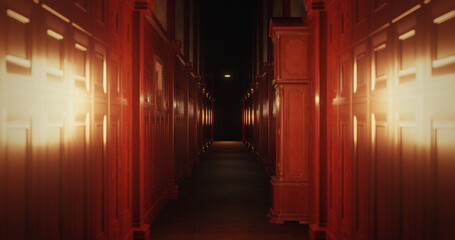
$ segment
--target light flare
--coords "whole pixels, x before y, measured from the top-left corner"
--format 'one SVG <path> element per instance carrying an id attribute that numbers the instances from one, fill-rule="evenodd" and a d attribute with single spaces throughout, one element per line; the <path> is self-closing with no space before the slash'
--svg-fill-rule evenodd
<path id="1" fill-rule="evenodd" d="M 6 13 L 8 14 L 6 15 L 24 24 L 30 23 L 30 19 L 10 9 L 7 9 Z"/>

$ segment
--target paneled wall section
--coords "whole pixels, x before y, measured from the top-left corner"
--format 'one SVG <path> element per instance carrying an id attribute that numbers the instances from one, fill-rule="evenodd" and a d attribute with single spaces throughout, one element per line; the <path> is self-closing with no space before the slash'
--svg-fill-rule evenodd
<path id="1" fill-rule="evenodd" d="M 202 93 L 202 81 L 189 69 L 174 75 L 174 54 L 170 46 L 174 26 L 169 23 L 163 26 L 152 13 L 153 1 L 107 0 L 82 1 L 34 0 L 1 0 L 0 6 L 0 113 L 0 239 L 132 239 L 147 238 L 147 224 L 151 223 L 167 200 L 175 180 L 173 172 L 182 167 L 188 168 L 190 160 L 194 161 L 210 135 L 203 135 L 203 126 L 208 126 L 212 121 L 204 121 L 198 113 L 210 105 L 196 93 Z M 174 125 L 177 133 L 176 145 L 171 144 Z M 179 149 L 182 154 L 174 156 L 174 146 Z M 174 7 L 170 0 L 168 7 Z M 174 77 L 178 84 L 174 87 Z"/>

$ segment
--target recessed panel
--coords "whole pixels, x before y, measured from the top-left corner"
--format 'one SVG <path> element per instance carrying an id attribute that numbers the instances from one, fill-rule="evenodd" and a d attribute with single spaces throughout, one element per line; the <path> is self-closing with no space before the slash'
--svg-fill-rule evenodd
<path id="1" fill-rule="evenodd" d="M 374 55 L 376 67 L 375 70 L 375 77 L 378 78 L 376 79 L 381 78 L 387 75 L 387 58 L 386 45 L 384 45 L 376 49 Z"/>
<path id="2" fill-rule="evenodd" d="M 284 51 L 283 56 L 283 61 L 284 65 L 282 71 L 282 77 L 288 79 L 302 79 L 306 78 L 306 66 L 305 68 L 306 60 L 305 54 L 306 49 L 303 47 L 307 46 L 305 42 L 300 39 L 283 39 L 283 45 Z"/>
<path id="3" fill-rule="evenodd" d="M 416 30 L 411 30 L 404 33 L 399 36 L 399 60 L 398 58 L 399 64 L 399 77 L 400 83 L 402 83 L 415 80 L 417 68 L 416 70 L 417 49 L 416 40 Z"/>
<path id="4" fill-rule="evenodd" d="M 455 199 L 455 185 L 453 184 L 455 181 L 455 140 L 455 129 L 442 129 L 435 129 L 435 143 L 436 157 L 435 161 L 436 173 L 437 178 L 435 187 L 437 191 L 436 198 L 436 203 L 435 205 L 437 209 L 436 214 L 437 218 L 436 221 L 437 231 L 436 239 L 451 239 L 455 234 L 455 228 L 453 228 L 451 223 L 455 222 L 455 209 L 453 206 L 453 199 Z"/>
<path id="5" fill-rule="evenodd" d="M 121 69 L 118 63 L 114 61 L 112 63 L 111 75 L 110 78 L 110 82 L 111 90 L 113 94 L 118 95 L 120 91 L 120 69 Z"/>
<path id="6" fill-rule="evenodd" d="M 435 32 L 435 54 L 433 62 L 433 68 L 438 70 L 436 74 L 440 73 L 443 74 L 454 73 L 455 57 L 455 45 L 453 42 L 455 35 L 453 30 L 455 27 L 455 10 L 451 11 L 439 16 L 433 20 Z"/>
<path id="7" fill-rule="evenodd" d="M 61 177 L 60 178 L 61 162 L 63 159 L 63 127 L 48 127 L 46 131 L 47 135 L 45 158 L 46 162 L 45 182 L 46 184 L 46 207 L 42 210 L 47 213 L 45 215 L 47 229 L 43 229 L 49 239 L 58 239 L 60 235 L 60 211 L 59 207 L 61 203 L 60 195 L 61 193 L 60 189 Z"/>
<path id="8" fill-rule="evenodd" d="M 86 64 L 87 58 L 86 60 L 87 54 L 87 49 L 83 46 L 79 44 L 76 44 L 75 47 L 75 60 L 74 64 L 75 68 L 75 72 L 78 77 L 85 78 L 86 76 Z"/>
<path id="9" fill-rule="evenodd" d="M 105 225 L 104 223 L 105 207 L 104 209 L 105 198 L 104 189 L 105 183 L 104 178 L 105 170 L 104 172 L 105 160 L 105 152 L 103 140 L 103 123 L 97 123 L 94 130 L 94 138 L 92 147 L 93 149 L 93 158 L 90 164 L 91 180 L 92 204 L 91 219 L 94 236 L 98 236 L 103 233 Z"/>
<path id="10" fill-rule="evenodd" d="M 435 27 L 436 33 L 436 59 L 439 59 L 455 55 L 455 44 L 453 44 L 454 39 L 455 35 L 453 30 L 455 27 L 455 12 L 453 16 L 445 14 L 434 20 L 436 25 Z"/>
<path id="11" fill-rule="evenodd" d="M 95 56 L 93 63 L 93 67 L 90 69 L 93 69 L 94 75 L 94 80 L 96 88 L 95 88 L 97 92 L 102 92 L 106 93 L 107 87 L 106 70 L 106 66 L 105 59 L 104 55 L 97 53 Z"/>
<path id="12" fill-rule="evenodd" d="M 284 154 L 289 156 L 285 158 L 290 160 L 285 163 L 289 165 L 285 167 L 285 175 L 296 177 L 301 176 L 306 176 L 304 169 L 304 160 L 308 153 L 306 149 L 307 143 L 302 141 L 304 139 L 305 129 L 307 123 L 304 111 L 307 105 L 306 99 L 307 95 L 305 89 L 295 88 L 290 88 L 287 95 L 288 107 L 285 119 L 287 119 L 286 129 L 284 130 L 288 132 L 289 139 L 284 144 L 288 146 L 288 150 Z"/>
<path id="13" fill-rule="evenodd" d="M 368 0 L 355 0 L 355 17 L 356 23 L 361 23 L 359 22 L 365 21 L 368 14 Z"/>
<path id="14" fill-rule="evenodd" d="M 119 208 L 118 203 L 119 197 L 118 192 L 119 194 L 119 160 L 122 156 L 119 156 L 119 131 L 118 124 L 111 124 L 111 132 L 109 140 L 110 142 L 109 160 L 110 172 L 110 179 L 109 183 L 110 187 L 110 194 L 111 198 L 110 205 L 110 213 L 113 214 L 115 219 L 118 219 L 119 215 Z"/>
<path id="15" fill-rule="evenodd" d="M 352 215 L 352 166 L 351 153 L 350 155 L 352 145 L 351 138 L 352 135 L 349 132 L 349 124 L 342 124 L 341 133 L 341 146 L 342 150 L 341 154 L 341 160 L 342 182 L 342 206 L 341 217 L 344 219 L 350 219 Z"/>
<path id="16" fill-rule="evenodd" d="M 84 238 L 86 231 L 86 223 L 85 219 L 86 213 L 86 204 L 85 206 L 86 192 L 85 176 L 86 171 L 85 164 L 87 160 L 86 145 L 86 130 L 85 126 L 77 126 L 74 127 L 68 151 L 69 156 L 65 166 L 64 177 L 66 181 L 64 186 L 65 192 L 65 199 L 63 200 L 65 204 L 64 209 L 66 209 L 65 224 L 66 228 L 64 232 L 68 234 L 65 238 L 76 238 L 80 239 Z"/>
<path id="17" fill-rule="evenodd" d="M 106 6 L 107 8 L 106 3 L 107 0 L 95 0 L 94 7 L 95 5 L 95 19 L 99 20 L 100 22 L 104 23 L 106 19 L 105 20 Z"/>
<path id="18" fill-rule="evenodd" d="M 356 214 L 355 225 L 356 231 L 364 236 L 367 236 L 368 232 L 369 204 L 369 183 L 370 176 L 369 172 L 370 163 L 368 155 L 368 142 L 366 125 L 362 124 L 358 124 L 357 133 L 356 160 L 355 170 L 356 174 L 355 188 L 355 210 Z"/>
<path id="19" fill-rule="evenodd" d="M 418 181 L 422 176 L 418 176 L 417 168 L 418 166 L 416 150 L 416 129 L 411 127 L 404 127 L 400 129 L 401 140 L 400 138 L 401 178 L 401 197 L 402 207 L 401 211 L 402 217 L 402 225 L 403 239 L 415 239 L 418 237 L 415 235 L 418 231 L 416 221 L 422 216 L 419 216 L 419 208 L 417 208 L 419 199 L 417 195 L 418 191 L 422 186 L 419 186 Z"/>
<path id="20" fill-rule="evenodd" d="M 387 147 L 388 143 L 386 127 L 382 126 L 375 126 L 375 133 L 374 158 L 376 169 L 374 177 L 375 177 L 375 216 L 376 226 L 375 233 L 376 239 L 392 239 L 392 233 L 390 221 L 391 217 L 392 206 L 391 191 L 392 187 L 391 183 L 392 177 L 391 171 L 392 167 L 392 162 L 388 154 L 388 149 Z"/>
<path id="21" fill-rule="evenodd" d="M 333 203 L 334 201 L 336 186 L 336 179 L 335 174 L 336 168 L 335 168 L 337 157 L 336 146 L 337 142 L 336 135 L 337 137 L 336 126 L 334 125 L 330 125 L 329 132 L 328 141 L 329 139 L 329 148 L 330 152 L 329 157 L 329 165 L 330 169 L 329 182 L 329 201 L 330 209 L 332 209 L 334 205 Z"/>
<path id="22" fill-rule="evenodd" d="M 365 54 L 361 54 L 357 56 L 356 57 L 354 65 L 354 87 L 353 86 L 354 93 L 360 92 L 364 92 L 365 91 L 365 87 L 368 76 L 368 59 L 366 55 Z"/>
<path id="23" fill-rule="evenodd" d="M 24 16 L 18 12 L 8 9 L 7 14 L 6 21 L 4 26 L 5 28 L 6 48 L 6 69 L 8 73 L 17 74 L 30 74 L 31 72 L 30 52 L 29 41 L 30 37 L 29 28 L 30 19 Z"/>
<path id="24" fill-rule="evenodd" d="M 63 36 L 55 31 L 48 28 L 46 38 L 46 55 L 47 75 L 49 79 L 57 80 L 61 80 L 63 76 Z"/>
<path id="25" fill-rule="evenodd" d="M 96 54 L 95 57 L 94 66 L 95 78 L 95 82 L 96 84 L 101 85 L 103 82 L 104 74 L 102 70 L 103 69 L 104 61 L 104 56 L 99 54 Z"/>
<path id="26" fill-rule="evenodd" d="M 27 186 L 27 178 L 28 156 L 30 156 L 30 132 L 28 128 L 11 128 L 7 130 L 6 137 L 7 144 L 6 149 L 6 161 L 7 169 L 6 173 L 7 185 L 6 200 L 7 198 L 6 216 L 8 220 L 6 223 L 7 227 L 9 233 L 14 233 L 14 237 L 10 236 L 11 238 L 22 239 L 26 239 L 26 229 L 25 229 L 27 217 L 27 192 L 26 194 Z"/>
<path id="27" fill-rule="evenodd" d="M 74 60 L 72 64 L 74 69 L 75 77 L 75 82 L 76 86 L 87 89 L 88 90 L 90 89 L 90 85 L 88 79 L 87 67 L 88 65 L 87 58 L 88 56 L 87 47 L 82 44 L 76 43 L 74 45 Z"/>

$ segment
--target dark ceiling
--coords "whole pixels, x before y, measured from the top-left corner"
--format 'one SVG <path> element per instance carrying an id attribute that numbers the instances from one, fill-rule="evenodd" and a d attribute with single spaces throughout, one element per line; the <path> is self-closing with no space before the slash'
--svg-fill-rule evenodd
<path id="1" fill-rule="evenodd" d="M 199 7 L 201 18 L 201 31 L 202 43 L 204 50 L 205 77 L 209 89 L 214 95 L 216 99 L 215 109 L 215 140 L 240 140 L 241 136 L 241 104 L 240 99 L 251 79 L 252 49 L 253 26 L 256 10 L 258 5 L 257 0 L 199 0 Z M 233 76 L 229 79 L 225 79 L 223 74 L 230 74 Z"/>

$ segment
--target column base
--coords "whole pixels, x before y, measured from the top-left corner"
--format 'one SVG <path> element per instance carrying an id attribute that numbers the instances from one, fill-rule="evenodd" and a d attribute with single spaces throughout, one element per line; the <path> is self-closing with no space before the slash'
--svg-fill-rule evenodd
<path id="1" fill-rule="evenodd" d="M 133 230 L 133 239 L 136 240 L 149 240 L 150 238 L 150 225 L 148 224 L 142 224 L 138 227 L 134 227 Z"/>
<path id="2" fill-rule="evenodd" d="M 326 236 L 327 228 L 325 227 L 321 227 L 320 225 L 316 224 L 310 224 L 309 229 L 310 240 L 326 240 Z"/>
<path id="3" fill-rule="evenodd" d="M 278 224 L 282 224 L 286 221 L 297 221 L 301 224 L 309 224 L 309 201 L 308 184 L 301 182 L 292 182 L 280 181 L 274 176 L 271 181 L 272 187 L 272 207 L 270 210 L 270 223 Z"/>

